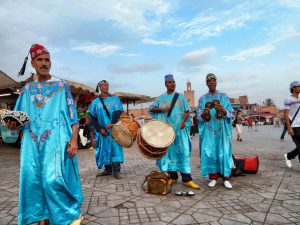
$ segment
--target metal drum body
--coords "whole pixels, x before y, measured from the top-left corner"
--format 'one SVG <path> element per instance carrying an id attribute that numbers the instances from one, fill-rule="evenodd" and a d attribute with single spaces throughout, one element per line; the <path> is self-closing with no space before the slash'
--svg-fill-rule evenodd
<path id="1" fill-rule="evenodd" d="M 175 133 L 173 127 L 166 123 L 162 121 L 156 120 L 151 120 L 143 126 L 142 127 L 139 132 L 137 136 L 137 140 L 138 148 L 142 155 L 150 159 L 158 159 L 162 157 L 166 154 L 168 147 L 174 142 L 175 138 Z"/>
<path id="2" fill-rule="evenodd" d="M 121 119 L 115 124 L 114 125 L 111 130 L 112 131 L 112 135 L 115 141 L 119 143 L 122 146 L 126 148 L 130 148 L 137 137 L 138 129 L 140 128 L 140 124 L 135 120 L 129 117 L 121 117 Z"/>

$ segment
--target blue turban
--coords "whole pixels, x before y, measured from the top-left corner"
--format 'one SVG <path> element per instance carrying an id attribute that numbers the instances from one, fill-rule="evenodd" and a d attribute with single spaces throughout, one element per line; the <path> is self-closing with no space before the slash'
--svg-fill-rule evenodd
<path id="1" fill-rule="evenodd" d="M 170 81 L 174 81 L 173 75 L 171 74 L 167 74 L 169 75 L 165 75 L 165 82 Z"/>

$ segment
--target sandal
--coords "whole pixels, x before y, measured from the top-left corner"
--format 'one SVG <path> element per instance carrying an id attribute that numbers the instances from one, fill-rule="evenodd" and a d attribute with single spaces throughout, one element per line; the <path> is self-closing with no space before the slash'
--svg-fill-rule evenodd
<path id="1" fill-rule="evenodd" d="M 178 190 L 173 193 L 177 196 L 193 196 L 196 194 L 192 191 L 178 191 Z"/>
<path id="2" fill-rule="evenodd" d="M 178 190 L 173 193 L 177 196 L 183 196 L 183 192 L 182 191 L 178 191 Z"/>
<path id="3" fill-rule="evenodd" d="M 83 219 L 83 217 L 84 216 L 80 215 L 79 218 L 70 223 L 69 225 L 80 225 Z"/>

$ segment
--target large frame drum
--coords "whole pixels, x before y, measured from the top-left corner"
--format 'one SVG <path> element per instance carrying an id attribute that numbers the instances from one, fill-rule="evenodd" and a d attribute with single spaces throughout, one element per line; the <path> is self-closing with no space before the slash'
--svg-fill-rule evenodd
<path id="1" fill-rule="evenodd" d="M 138 131 L 141 126 L 140 125 L 137 121 L 127 116 L 123 116 L 116 124 L 114 124 L 111 130 L 112 131 L 112 135 L 115 141 L 122 146 L 126 148 L 130 148 L 137 137 L 137 135 Z"/>
<path id="2" fill-rule="evenodd" d="M 141 127 L 140 131 L 137 136 L 137 139 L 138 149 L 143 156 L 150 159 L 158 159 L 162 157 L 166 154 L 168 147 L 174 142 L 175 138 L 175 133 L 173 127 L 166 123 L 162 121 L 156 120 L 151 120 L 143 126 Z"/>

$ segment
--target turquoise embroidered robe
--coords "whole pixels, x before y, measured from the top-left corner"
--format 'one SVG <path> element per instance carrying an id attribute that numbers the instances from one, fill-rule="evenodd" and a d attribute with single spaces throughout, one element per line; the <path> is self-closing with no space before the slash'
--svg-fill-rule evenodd
<path id="1" fill-rule="evenodd" d="M 179 94 L 178 98 L 170 116 L 171 117 L 167 117 L 167 112 L 160 113 L 156 113 L 150 112 L 150 115 L 154 118 L 163 121 L 167 123 L 173 127 L 176 135 L 173 144 L 170 145 L 165 156 L 160 159 L 156 161 L 158 166 L 160 170 L 164 172 L 171 171 L 177 171 L 183 173 L 190 173 L 190 164 L 191 146 L 190 133 L 191 121 L 189 117 L 185 123 L 185 127 L 182 129 L 180 129 L 180 124 L 183 118 L 184 112 L 191 110 L 185 98 L 182 94 Z M 154 107 L 164 108 L 171 105 L 172 100 L 175 93 L 174 91 L 172 94 L 165 93 L 158 97 L 154 103 L 149 107 L 149 111 Z"/>
<path id="2" fill-rule="evenodd" d="M 119 162 L 123 163 L 124 159 L 123 148 L 115 141 L 113 141 L 111 131 L 106 129 L 109 135 L 108 137 L 102 136 L 99 132 L 95 131 L 95 158 L 97 167 L 100 169 L 105 165 L 110 165 L 114 162 Z M 89 111 L 91 115 L 97 118 L 98 123 L 101 128 L 106 128 L 107 124 L 111 124 L 111 120 L 115 111 L 124 111 L 122 104 L 117 96 L 111 96 L 102 99 L 105 104 L 110 115 L 110 119 L 107 115 L 99 98 L 94 99 L 89 108 Z"/>
<path id="3" fill-rule="evenodd" d="M 77 123 L 77 116 L 72 96 L 68 85 L 62 80 L 57 81 L 39 82 L 32 82 L 25 85 L 20 94 L 15 107 L 15 111 L 22 111 L 28 114 L 31 120 L 23 129 L 23 135 L 21 147 L 20 187 L 19 192 L 19 211 L 18 224 L 23 225 L 46 219 L 49 219 L 51 225 L 66 225 L 78 218 L 80 214 L 80 207 L 83 200 L 78 164 L 76 155 L 72 158 L 68 158 L 67 146 L 72 134 L 71 126 Z"/>
<path id="4" fill-rule="evenodd" d="M 202 96 L 199 100 L 198 106 L 199 132 L 199 145 L 201 157 L 201 175 L 206 176 L 210 174 L 214 174 L 219 173 L 224 176 L 227 177 L 231 175 L 232 161 L 232 126 L 231 128 L 232 120 L 233 112 L 234 112 L 229 99 L 227 95 L 218 91 L 214 94 L 208 93 Z M 210 112 L 211 118 L 212 118 L 209 122 L 205 122 L 201 116 L 207 102 L 211 102 L 214 100 L 219 100 L 223 108 L 227 110 L 227 115 L 221 119 L 216 119 L 216 110 L 213 108 Z"/>

